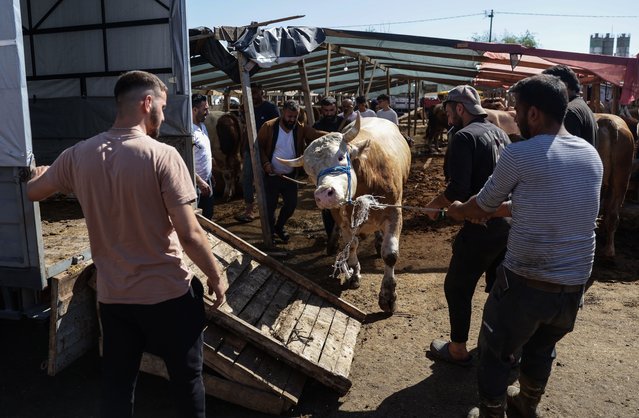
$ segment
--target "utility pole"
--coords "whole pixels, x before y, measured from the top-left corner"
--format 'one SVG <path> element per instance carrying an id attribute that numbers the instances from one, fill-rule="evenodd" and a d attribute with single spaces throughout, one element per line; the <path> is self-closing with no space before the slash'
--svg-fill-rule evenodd
<path id="1" fill-rule="evenodd" d="M 488 41 L 489 43 L 492 42 L 492 29 L 493 23 L 494 11 L 495 10 L 491 9 L 490 13 L 488 16 L 490 19 L 490 21 L 489 37 Z"/>

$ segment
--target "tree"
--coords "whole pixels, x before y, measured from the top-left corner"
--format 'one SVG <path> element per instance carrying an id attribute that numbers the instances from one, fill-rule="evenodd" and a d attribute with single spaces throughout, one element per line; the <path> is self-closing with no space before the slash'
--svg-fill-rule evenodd
<path id="1" fill-rule="evenodd" d="M 509 32 L 505 30 L 501 37 L 495 37 L 492 41 L 496 42 L 505 43 L 513 43 L 520 44 L 527 47 L 539 47 L 540 45 L 539 41 L 536 38 L 535 34 L 527 30 L 522 34 L 517 35 Z M 487 31 L 481 34 L 474 33 L 471 39 L 478 42 L 488 42 L 489 37 L 489 33 Z"/>

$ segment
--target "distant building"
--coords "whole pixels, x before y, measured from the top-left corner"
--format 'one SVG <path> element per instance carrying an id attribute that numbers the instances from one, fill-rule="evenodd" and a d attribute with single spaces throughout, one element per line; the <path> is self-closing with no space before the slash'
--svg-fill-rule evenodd
<path id="1" fill-rule="evenodd" d="M 590 54 L 613 55 L 627 57 L 629 56 L 630 34 L 621 34 L 617 36 L 617 49 L 615 53 L 615 37 L 609 33 L 603 34 L 596 33 L 590 36 Z"/>

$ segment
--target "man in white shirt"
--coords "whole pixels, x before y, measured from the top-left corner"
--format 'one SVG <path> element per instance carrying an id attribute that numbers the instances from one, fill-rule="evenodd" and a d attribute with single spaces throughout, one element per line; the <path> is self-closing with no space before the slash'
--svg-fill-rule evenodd
<path id="1" fill-rule="evenodd" d="M 390 108 L 390 98 L 387 94 L 383 94 L 378 96 L 377 101 L 378 101 L 378 105 L 381 109 L 377 111 L 377 117 L 383 118 L 389 120 L 399 126 L 398 115 L 394 110 Z"/>
<path id="2" fill-rule="evenodd" d="M 365 96 L 359 96 L 355 99 L 356 101 L 357 107 L 357 111 L 363 118 L 368 117 L 376 117 L 376 113 L 372 110 L 367 108 L 367 100 Z"/>
<path id="3" fill-rule="evenodd" d="M 196 177 L 197 195 L 197 204 L 198 208 L 202 209 L 202 215 L 208 219 L 212 219 L 214 202 L 212 167 L 212 157 L 211 146 L 207 130 L 204 124 L 204 121 L 209 112 L 209 108 L 206 96 L 199 94 L 192 94 L 192 111 L 194 143 L 194 161 Z"/>
<path id="4" fill-rule="evenodd" d="M 338 117 L 342 117 L 346 121 L 345 124 L 348 124 L 356 119 L 357 114 L 354 110 L 354 105 L 352 99 L 344 99 L 341 103 L 342 112 L 338 114 Z"/>

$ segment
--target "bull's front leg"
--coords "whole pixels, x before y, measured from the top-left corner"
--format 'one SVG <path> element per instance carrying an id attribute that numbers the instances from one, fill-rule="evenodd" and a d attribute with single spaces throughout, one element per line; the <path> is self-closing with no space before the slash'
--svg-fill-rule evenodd
<path id="1" fill-rule="evenodd" d="M 343 284 L 352 289 L 356 289 L 360 287 L 361 269 L 357 254 L 359 243 L 359 238 L 353 235 L 352 231 L 348 225 L 342 225 L 343 237 L 346 243 L 350 242 L 350 246 L 347 260 L 347 264 L 352 273 L 349 279 Z"/>
<path id="2" fill-rule="evenodd" d="M 397 298 L 396 287 L 396 280 L 394 272 L 395 265 L 399 257 L 399 241 L 402 225 L 402 221 L 400 209 L 395 209 L 398 213 L 386 222 L 384 230 L 384 236 L 382 244 L 382 258 L 384 262 L 384 276 L 381 285 L 378 301 L 379 307 L 385 312 L 395 313 L 396 309 L 396 302 Z"/>

